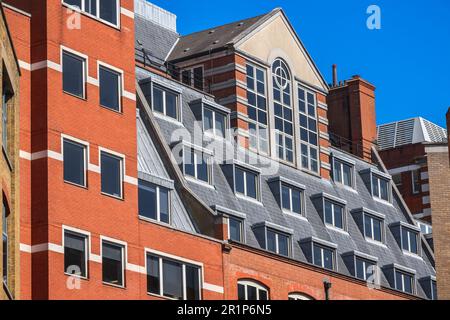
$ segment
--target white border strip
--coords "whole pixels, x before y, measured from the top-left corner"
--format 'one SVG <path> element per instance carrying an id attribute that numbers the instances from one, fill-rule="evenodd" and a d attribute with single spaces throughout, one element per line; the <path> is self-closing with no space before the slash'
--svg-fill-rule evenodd
<path id="1" fill-rule="evenodd" d="M 121 14 L 122 14 L 132 19 L 134 19 L 134 12 L 131 11 L 123 7 L 120 8 Z"/>

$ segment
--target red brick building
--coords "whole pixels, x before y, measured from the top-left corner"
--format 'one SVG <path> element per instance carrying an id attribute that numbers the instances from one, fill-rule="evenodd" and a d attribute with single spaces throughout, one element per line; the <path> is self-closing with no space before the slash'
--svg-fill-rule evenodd
<path id="1" fill-rule="evenodd" d="M 142 0 L 82 1 L 9 0 L 3 5 L 22 71 L 20 111 L 21 238 L 21 299 L 295 299 L 436 299 L 433 253 L 418 230 L 407 207 L 402 202 L 375 150 L 369 155 L 345 152 L 330 143 L 327 97 L 329 88 L 283 11 L 279 8 L 267 14 L 186 36 L 177 34 L 175 16 Z M 231 162 L 221 162 L 203 139 L 206 134 L 234 149 L 248 151 L 255 163 L 232 156 Z M 361 111 L 372 106 L 362 98 L 354 106 Z M 376 290 L 367 284 L 375 278 Z M 176 162 L 177 149 L 184 159 Z M 411 240 L 406 247 L 404 233 Z M 205 124 L 212 124 L 209 134 Z M 286 189 L 291 200 L 286 203 Z M 189 155 L 195 162 L 185 161 Z"/>

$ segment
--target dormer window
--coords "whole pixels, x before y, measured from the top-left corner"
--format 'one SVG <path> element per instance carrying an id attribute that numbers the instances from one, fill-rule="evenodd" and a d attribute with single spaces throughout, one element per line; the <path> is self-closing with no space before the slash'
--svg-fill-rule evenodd
<path id="1" fill-rule="evenodd" d="M 205 107 L 203 113 L 203 122 L 204 132 L 212 135 L 216 137 L 225 138 L 227 125 L 226 126 L 227 121 L 226 120 L 227 118 L 225 114 L 221 113 L 210 108 Z"/>
<path id="2" fill-rule="evenodd" d="M 366 208 L 359 208 L 352 211 L 355 221 L 363 234 L 366 240 L 370 242 L 374 242 L 378 244 L 381 244 L 385 242 L 385 217 L 384 215 L 368 209 Z"/>
<path id="3" fill-rule="evenodd" d="M 353 188 L 354 188 L 354 163 L 340 159 L 342 158 L 333 157 L 333 179 L 335 182 L 348 187 Z"/>
<path id="4" fill-rule="evenodd" d="M 318 159 L 319 155 L 318 148 L 318 125 L 316 107 L 316 101 L 315 94 L 301 87 L 298 88 L 299 112 L 300 129 L 301 151 L 301 168 L 317 173 L 319 170 Z"/>
<path id="5" fill-rule="evenodd" d="M 403 222 L 398 222 L 390 225 L 391 228 L 398 241 L 401 248 L 402 248 L 403 252 L 412 254 L 419 255 L 420 251 L 420 240 L 419 236 L 420 232 L 420 228 Z"/>
<path id="6" fill-rule="evenodd" d="M 245 238 L 244 222 L 246 218 L 245 214 L 240 212 L 223 207 L 221 206 L 215 205 L 211 207 L 217 214 L 221 216 L 227 220 L 228 228 L 228 235 L 227 239 L 236 242 L 245 243 Z"/>
<path id="7" fill-rule="evenodd" d="M 410 294 L 413 294 L 415 290 L 415 278 L 413 274 L 405 272 L 404 271 L 399 269 L 395 269 L 395 288 L 400 291 Z"/>
<path id="8" fill-rule="evenodd" d="M 385 177 L 383 177 L 374 173 L 372 175 L 372 194 L 375 198 L 383 200 L 389 202 L 390 200 L 390 180 Z"/>
<path id="9" fill-rule="evenodd" d="M 305 203 L 304 198 L 304 191 L 306 187 L 302 185 L 288 179 L 280 176 L 268 180 L 269 185 L 281 208 L 284 213 L 298 217 L 305 217 L 305 211 L 304 207 Z"/>
<path id="10" fill-rule="evenodd" d="M 202 148 L 187 144 L 185 144 L 183 148 L 183 168 L 185 176 L 206 184 L 212 185 L 212 166 L 211 168 L 212 155 Z"/>
<path id="11" fill-rule="evenodd" d="M 258 240 L 262 247 L 271 252 L 287 257 L 291 256 L 291 235 L 293 234 L 293 230 L 284 227 L 268 222 L 263 222 L 253 226 L 253 229 Z"/>
<path id="12" fill-rule="evenodd" d="M 377 266 L 378 258 L 370 256 L 366 254 L 356 251 L 352 251 L 342 255 L 345 263 L 347 264 L 352 275 L 361 280 L 366 281 L 372 280 L 371 283 L 378 284 L 378 279 L 374 276 L 378 276 L 377 271 Z"/>
<path id="13" fill-rule="evenodd" d="M 168 224 L 170 223 L 171 202 L 170 197 L 171 191 L 173 188 L 173 182 L 162 178 L 154 177 L 145 174 L 145 180 L 140 178 L 138 181 L 138 194 L 139 216 L 144 219 L 148 219 L 153 221 L 157 221 Z M 140 176 L 144 175 L 140 173 Z"/>
<path id="14" fill-rule="evenodd" d="M 300 245 L 305 255 L 309 262 L 321 268 L 332 270 L 337 270 L 336 255 L 337 245 L 333 243 L 319 239 L 315 237 L 310 237 L 312 238 L 307 238 L 300 241 Z"/>
<path id="15" fill-rule="evenodd" d="M 319 201 L 318 204 L 319 208 L 324 224 L 330 227 L 346 231 L 346 201 L 342 200 L 338 198 L 328 194 L 322 193 L 323 194 L 318 194 L 312 197 L 315 201 Z"/>
<path id="16" fill-rule="evenodd" d="M 249 170 L 241 166 L 236 165 L 234 169 L 234 175 L 235 191 L 238 195 L 259 201 L 259 173 Z"/>
<path id="17" fill-rule="evenodd" d="M 180 120 L 179 101 L 179 93 L 165 88 L 157 84 L 153 84 L 152 95 L 152 107 L 153 111 L 178 121 Z"/>

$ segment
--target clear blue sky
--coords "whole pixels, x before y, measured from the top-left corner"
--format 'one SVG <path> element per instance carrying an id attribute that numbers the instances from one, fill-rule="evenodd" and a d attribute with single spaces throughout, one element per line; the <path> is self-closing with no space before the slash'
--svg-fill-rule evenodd
<path id="1" fill-rule="evenodd" d="M 445 127 L 445 114 L 450 104 L 450 0 L 343 0 L 339 1 L 325 0 L 229 0 L 225 1 L 199 0 L 152 0 L 150 1 L 178 15 L 178 30 L 182 35 L 265 13 L 276 7 L 282 7 L 327 81 L 331 81 L 331 64 L 337 63 L 339 71 L 339 77 L 342 81 L 358 73 L 377 87 L 377 123 L 383 123 L 420 116 Z M 381 9 L 381 30 L 369 30 L 366 26 L 367 15 L 366 10 L 370 4 L 377 4 Z"/>

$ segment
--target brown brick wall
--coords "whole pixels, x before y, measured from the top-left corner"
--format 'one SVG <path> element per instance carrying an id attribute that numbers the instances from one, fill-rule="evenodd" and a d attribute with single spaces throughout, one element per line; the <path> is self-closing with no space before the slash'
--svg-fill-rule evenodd
<path id="1" fill-rule="evenodd" d="M 449 156 L 448 152 L 442 152 L 443 149 L 440 149 L 440 152 L 428 152 L 429 183 L 430 182 L 431 203 L 433 218 L 433 233 L 437 275 L 438 295 L 440 299 L 450 300 L 450 244 L 449 240 L 450 236 L 450 207 L 449 203 L 450 195 L 450 170 L 448 158 Z M 437 148 L 445 148 L 445 145 L 429 149 Z"/>

